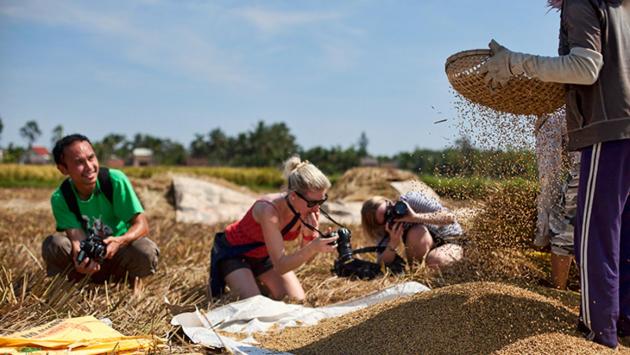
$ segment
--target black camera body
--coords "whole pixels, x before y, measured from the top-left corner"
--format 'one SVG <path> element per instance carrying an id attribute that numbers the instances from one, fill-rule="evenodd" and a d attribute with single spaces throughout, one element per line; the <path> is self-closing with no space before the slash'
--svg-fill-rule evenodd
<path id="1" fill-rule="evenodd" d="M 335 231 L 323 236 L 323 238 L 329 238 L 337 236 L 338 238 L 335 242 L 331 242 L 327 244 L 331 245 L 336 245 L 338 254 L 338 259 L 343 263 L 351 261 L 352 259 L 351 232 L 346 228 L 340 228 Z"/>
<path id="2" fill-rule="evenodd" d="M 338 258 L 343 264 L 352 260 L 353 251 L 351 244 L 351 232 L 346 228 L 339 228 L 336 232 L 332 232 L 338 236 L 337 243 Z"/>
<path id="3" fill-rule="evenodd" d="M 394 204 L 388 206 L 385 212 L 385 218 L 386 224 L 390 224 L 394 222 L 398 218 L 406 216 L 409 212 L 409 208 L 407 204 L 400 200 Z"/>
<path id="4" fill-rule="evenodd" d="M 337 247 L 338 257 L 335 261 L 331 271 L 339 277 L 347 277 L 368 280 L 382 274 L 379 264 L 354 258 L 351 243 L 351 231 L 346 228 L 340 228 L 330 234 L 330 236 L 338 236 L 337 242 Z"/>
<path id="5" fill-rule="evenodd" d="M 80 263 L 87 257 L 92 260 L 100 264 L 102 264 L 105 258 L 107 245 L 103 241 L 103 240 L 92 232 L 90 232 L 85 240 L 80 242 L 80 250 L 77 256 L 77 262 Z"/>

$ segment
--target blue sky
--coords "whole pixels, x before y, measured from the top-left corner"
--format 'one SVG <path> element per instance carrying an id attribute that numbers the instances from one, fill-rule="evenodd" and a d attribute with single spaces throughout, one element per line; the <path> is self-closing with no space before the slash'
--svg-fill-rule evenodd
<path id="1" fill-rule="evenodd" d="M 369 138 L 368 150 L 374 154 L 392 154 L 420 147 L 438 149 L 451 145 L 459 136 L 451 91 L 443 69 L 446 57 L 461 50 L 486 47 L 492 37 L 513 50 L 549 55 L 556 54 L 559 16 L 557 12 L 547 12 L 544 1 L 432 1 L 258 1 L 140 0 L 130 1 L 0 0 L 0 115 L 4 124 L 0 147 L 12 142 L 25 145 L 18 132 L 27 120 L 36 120 L 44 133 L 37 143 L 49 146 L 52 128 L 61 123 L 66 133 L 81 132 L 96 141 L 109 133 L 121 133 L 131 137 L 138 132 L 176 140 L 188 146 L 195 133 L 206 133 L 218 127 L 231 136 L 253 128 L 257 121 L 286 122 L 302 147 L 339 145 L 343 147 L 356 143 L 363 130 Z M 433 121 L 449 119 L 437 125 Z"/>

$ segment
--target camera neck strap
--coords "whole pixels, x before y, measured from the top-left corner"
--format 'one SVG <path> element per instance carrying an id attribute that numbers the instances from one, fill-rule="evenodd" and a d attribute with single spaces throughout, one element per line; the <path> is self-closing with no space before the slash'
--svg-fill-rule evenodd
<path id="1" fill-rule="evenodd" d="M 325 236 L 327 234 L 322 232 L 312 225 L 305 221 L 301 218 L 301 214 L 292 206 L 288 197 L 288 192 L 285 196 L 285 200 L 286 200 L 288 206 L 293 213 L 301 222 L 305 226 L 312 231 L 314 231 L 318 232 L 321 236 Z M 346 227 L 335 220 L 327 213 L 324 209 L 320 208 L 320 212 L 329 220 L 338 226 L 342 228 L 346 228 Z"/>

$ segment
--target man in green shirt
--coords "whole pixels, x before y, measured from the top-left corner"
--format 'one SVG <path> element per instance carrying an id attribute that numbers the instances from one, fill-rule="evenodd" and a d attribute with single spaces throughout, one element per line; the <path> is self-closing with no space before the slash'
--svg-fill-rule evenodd
<path id="1" fill-rule="evenodd" d="M 53 150 L 54 159 L 60 172 L 70 178 L 54 191 L 51 197 L 52 210 L 55 218 L 57 231 L 65 234 L 54 234 L 45 239 L 42 246 L 42 254 L 47 267 L 48 277 L 68 271 L 69 279 L 78 280 L 88 274 L 94 282 L 102 282 L 109 279 L 118 280 L 126 279 L 137 287 L 139 279 L 155 273 L 160 252 L 156 244 L 146 237 L 149 230 L 148 222 L 142 206 L 129 181 L 123 172 L 113 169 L 105 170 L 99 169 L 99 163 L 90 141 L 84 135 L 74 134 L 65 137 L 58 141 Z M 100 237 L 106 246 L 104 259 L 100 262 L 86 257 L 79 263 L 77 260 L 81 247 L 81 241 L 85 240 L 90 230 Z"/>

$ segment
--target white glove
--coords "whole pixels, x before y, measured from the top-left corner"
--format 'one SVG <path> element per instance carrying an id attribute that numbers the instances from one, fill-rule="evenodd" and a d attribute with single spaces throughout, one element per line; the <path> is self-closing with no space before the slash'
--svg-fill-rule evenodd
<path id="1" fill-rule="evenodd" d="M 556 57 L 545 57 L 513 52 L 492 40 L 489 45 L 492 54 L 479 71 L 485 75 L 484 79 L 490 87 L 495 88 L 502 86 L 513 76 L 524 74 L 529 77 L 548 82 L 566 83 L 584 85 L 591 85 L 596 81 L 603 63 L 602 55 L 596 51 L 579 47 L 573 47 L 568 55 Z"/>

